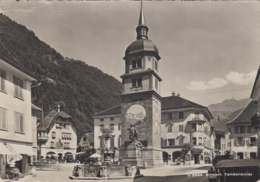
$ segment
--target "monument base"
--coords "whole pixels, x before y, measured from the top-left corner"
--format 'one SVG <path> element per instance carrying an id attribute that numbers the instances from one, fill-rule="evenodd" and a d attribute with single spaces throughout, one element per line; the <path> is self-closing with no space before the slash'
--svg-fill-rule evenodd
<path id="1" fill-rule="evenodd" d="M 126 148 L 120 149 L 119 154 L 123 164 L 126 165 L 139 166 L 137 167 L 143 168 L 144 166 L 144 164 L 142 156 L 141 148 L 136 146 L 134 143 L 130 143 Z"/>
<path id="2" fill-rule="evenodd" d="M 122 159 L 122 163 L 125 165 L 132 165 L 137 166 L 141 168 L 151 168 L 161 166 L 163 165 L 162 153 L 161 149 L 153 147 L 141 147 L 143 148 L 137 147 L 134 143 L 130 143 L 126 148 L 121 148 L 119 151 L 120 158 Z"/>

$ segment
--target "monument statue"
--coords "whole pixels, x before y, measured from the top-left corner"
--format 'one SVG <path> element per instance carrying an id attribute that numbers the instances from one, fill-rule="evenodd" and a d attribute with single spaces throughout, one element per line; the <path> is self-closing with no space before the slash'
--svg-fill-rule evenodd
<path id="1" fill-rule="evenodd" d="M 127 130 L 129 131 L 129 138 L 131 141 L 131 143 L 135 144 L 136 147 L 141 148 L 143 147 L 142 143 L 138 141 L 138 134 L 136 129 L 131 123 L 130 126 Z"/>

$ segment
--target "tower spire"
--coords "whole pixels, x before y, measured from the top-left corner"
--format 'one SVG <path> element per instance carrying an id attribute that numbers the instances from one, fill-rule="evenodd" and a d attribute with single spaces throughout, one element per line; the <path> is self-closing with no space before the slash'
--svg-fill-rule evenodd
<path id="1" fill-rule="evenodd" d="M 143 0 L 141 0 L 141 5 L 140 14 L 138 26 L 146 26 L 145 18 L 144 15 L 143 4 Z"/>
<path id="2" fill-rule="evenodd" d="M 137 33 L 137 39 L 148 39 L 147 32 L 148 34 L 148 27 L 146 25 L 144 13 L 143 6 L 143 0 L 141 0 L 140 16 L 139 19 L 138 25 L 136 29 Z"/>

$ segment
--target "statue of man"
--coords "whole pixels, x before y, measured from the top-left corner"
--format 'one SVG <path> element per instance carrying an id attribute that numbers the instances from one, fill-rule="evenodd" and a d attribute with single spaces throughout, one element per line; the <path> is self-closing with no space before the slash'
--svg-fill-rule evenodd
<path id="1" fill-rule="evenodd" d="M 127 130 L 129 131 L 129 137 L 132 143 L 136 142 L 138 139 L 138 137 L 137 132 L 135 128 L 131 123 L 130 126 Z"/>

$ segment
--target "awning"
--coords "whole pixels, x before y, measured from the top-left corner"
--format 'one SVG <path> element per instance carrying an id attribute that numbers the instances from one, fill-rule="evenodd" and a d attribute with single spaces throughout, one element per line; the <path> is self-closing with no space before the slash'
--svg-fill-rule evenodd
<path id="1" fill-rule="evenodd" d="M 32 146 L 21 145 L 17 144 L 9 144 L 17 153 L 22 154 L 28 155 L 30 156 L 37 155 L 33 152 L 32 147 Z"/>
<path id="2" fill-rule="evenodd" d="M 203 124 L 207 121 L 201 120 L 191 120 L 193 121 L 189 121 L 187 122 L 191 124 L 194 123 L 199 124 Z"/>

